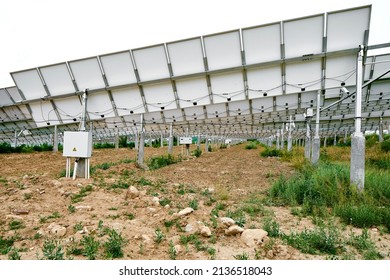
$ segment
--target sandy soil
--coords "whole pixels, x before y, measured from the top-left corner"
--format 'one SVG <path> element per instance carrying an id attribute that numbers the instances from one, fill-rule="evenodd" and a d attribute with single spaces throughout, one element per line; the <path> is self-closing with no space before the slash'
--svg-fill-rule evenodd
<path id="1" fill-rule="evenodd" d="M 102 234 L 102 226 L 114 229 L 122 234 L 127 243 L 123 247 L 124 255 L 121 259 L 170 259 L 169 246 L 175 245 L 178 259 L 232 259 L 244 253 L 252 259 L 325 259 L 330 256 L 304 254 L 294 248 L 283 243 L 282 239 L 266 238 L 256 246 L 249 246 L 244 243 L 239 234 L 229 236 L 213 212 L 218 204 L 225 206 L 224 210 L 219 211 L 220 216 L 226 215 L 227 211 L 236 209 L 245 201 L 257 199 L 259 204 L 274 180 L 282 174 L 288 176 L 294 172 L 290 165 L 276 158 L 260 158 L 258 150 L 245 150 L 243 144 L 208 153 L 204 153 L 198 158 L 191 157 L 176 164 L 155 170 L 146 170 L 138 168 L 134 162 L 136 151 L 128 149 L 105 149 L 95 150 L 91 162 L 92 167 L 111 162 L 109 169 L 96 169 L 89 180 L 78 178 L 74 180 L 59 176 L 65 170 L 65 158 L 59 153 L 46 152 L 26 154 L 0 154 L 1 169 L 0 174 L 0 234 L 4 239 L 17 236 L 14 246 L 18 248 L 21 259 L 42 259 L 42 247 L 45 240 L 49 238 L 58 240 L 65 250 L 77 246 L 84 235 L 93 235 L 102 245 L 107 239 L 107 235 Z M 265 217 L 273 217 L 279 224 L 282 231 L 286 233 L 315 227 L 310 218 L 293 216 L 290 208 L 259 205 L 263 211 L 247 218 L 244 229 L 261 228 Z M 370 238 L 375 241 L 378 250 L 389 259 L 390 235 L 381 233 L 377 228 L 369 229 Z M 180 241 L 181 236 L 195 234 L 199 226 L 207 226 L 211 231 L 211 236 L 206 237 L 199 235 L 199 239 L 206 249 L 195 248 L 194 244 L 183 245 Z M 145 159 L 166 153 L 166 148 L 145 148 Z M 199 202 L 196 211 L 182 217 L 177 216 L 179 211 L 189 206 L 191 202 Z M 78 202 L 71 199 L 87 186 L 92 186 Z M 24 228 L 10 230 L 10 221 L 21 220 Z M 135 194 L 117 186 L 134 185 L 140 193 Z M 345 226 L 339 227 L 347 236 L 352 231 L 358 233 L 362 231 Z M 156 230 L 160 230 L 165 235 L 160 243 L 155 242 Z M 65 254 L 66 258 L 87 259 L 82 255 Z M 100 246 L 98 258 L 104 260 L 104 245 Z M 185 154 L 181 147 L 175 147 L 174 155 Z M 361 257 L 358 252 L 351 251 L 355 259 Z M 8 255 L 0 255 L 0 259 L 8 259 Z M 52 229 L 56 226 L 61 229 L 57 231 Z M 161 205 L 164 200 L 168 205 Z M 219 223 L 213 226 L 216 219 Z"/>

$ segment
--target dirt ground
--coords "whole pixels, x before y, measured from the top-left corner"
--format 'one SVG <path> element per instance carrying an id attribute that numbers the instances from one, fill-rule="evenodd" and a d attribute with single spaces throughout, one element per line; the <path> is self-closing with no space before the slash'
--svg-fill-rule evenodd
<path id="1" fill-rule="evenodd" d="M 155 170 L 146 170 L 138 168 L 134 161 L 136 157 L 136 151 L 129 149 L 103 149 L 95 150 L 91 159 L 91 166 L 108 165 L 106 169 L 96 167 L 89 180 L 79 178 L 75 180 L 59 176 L 64 172 L 66 160 L 61 153 L 44 152 L 27 154 L 0 154 L 0 234 L 4 239 L 17 236 L 14 245 L 20 252 L 21 259 L 39 259 L 43 258 L 42 247 L 45 240 L 51 238 L 58 240 L 65 250 L 76 246 L 85 235 L 92 235 L 103 244 L 107 239 L 107 235 L 100 234 L 102 226 L 114 229 L 122 234 L 127 243 L 123 246 L 124 255 L 121 259 L 172 259 L 171 247 L 175 245 L 176 259 L 204 260 L 211 259 L 235 259 L 239 255 L 247 254 L 249 259 L 325 259 L 330 256 L 321 254 L 317 255 L 305 254 L 294 248 L 285 244 L 281 239 L 264 238 L 263 242 L 250 247 L 245 243 L 239 234 L 228 235 L 213 211 L 219 205 L 224 205 L 219 218 L 245 201 L 252 199 L 264 198 L 273 181 L 283 174 L 288 176 L 294 173 L 293 167 L 277 158 L 263 158 L 259 156 L 259 149 L 246 150 L 243 144 L 207 153 L 203 153 L 199 158 L 191 157 L 180 162 Z M 257 229 L 262 227 L 265 217 L 273 217 L 285 233 L 295 232 L 315 227 L 309 217 L 301 217 L 291 214 L 290 208 L 261 205 L 263 212 L 247 218 L 244 229 Z M 369 233 L 379 252 L 390 260 L 390 236 L 373 227 Z M 207 227 L 211 230 L 211 235 L 199 235 L 204 249 L 195 248 L 194 244 L 183 245 L 180 241 L 181 236 L 195 234 L 200 226 Z M 145 148 L 145 159 L 167 153 L 167 148 Z M 182 216 L 178 213 L 193 201 L 197 202 L 196 209 L 191 213 Z M 341 230 L 346 233 L 362 231 L 348 226 L 340 226 Z M 91 188 L 78 200 L 71 200 L 87 186 Z M 24 225 L 18 229 L 10 229 L 10 223 L 16 220 Z M 65 254 L 66 258 L 87 259 L 82 255 Z M 175 147 L 173 155 L 184 154 L 183 147 Z M 160 242 L 156 242 L 156 233 L 157 229 L 164 235 Z M 120 186 L 134 186 L 139 192 L 132 193 L 127 189 Z M 104 259 L 104 249 L 102 245 L 97 258 Z M 0 259 L 8 259 L 8 255 L 0 255 Z M 355 258 L 360 258 L 359 254 L 354 252 Z M 218 225 L 212 225 L 217 219 Z"/>

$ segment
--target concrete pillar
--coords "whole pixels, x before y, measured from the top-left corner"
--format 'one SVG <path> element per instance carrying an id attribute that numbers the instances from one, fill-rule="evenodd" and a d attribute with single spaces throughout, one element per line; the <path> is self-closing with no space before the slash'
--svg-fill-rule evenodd
<path id="1" fill-rule="evenodd" d="M 307 124 L 306 132 L 305 149 L 305 158 L 309 160 L 310 160 L 311 156 L 311 142 L 310 125 L 310 121 L 308 121 Z"/>
<path id="2" fill-rule="evenodd" d="M 284 124 L 283 122 L 281 133 L 281 148 L 283 151 L 284 147 Z"/>
<path id="3" fill-rule="evenodd" d="M 324 139 L 324 145 L 322 146 L 326 147 L 327 143 L 327 136 L 325 136 Z"/>
<path id="4" fill-rule="evenodd" d="M 334 135 L 334 139 L 333 144 L 335 147 L 337 144 L 337 135 Z"/>
<path id="5" fill-rule="evenodd" d="M 115 148 L 118 149 L 119 147 L 119 132 L 117 127 L 115 130 Z"/>
<path id="6" fill-rule="evenodd" d="M 58 138 L 57 125 L 55 125 L 54 128 L 54 135 L 53 148 L 53 152 L 58 152 Z"/>
<path id="7" fill-rule="evenodd" d="M 291 126 L 292 122 L 292 116 L 290 116 L 289 128 L 288 133 L 288 140 L 287 151 L 291 151 L 292 149 L 292 124 Z"/>
<path id="8" fill-rule="evenodd" d="M 210 152 L 209 151 L 209 140 L 207 135 L 206 135 L 205 150 L 206 153 Z"/>
<path id="9" fill-rule="evenodd" d="M 138 154 L 137 163 L 142 167 L 144 163 L 144 153 L 145 135 L 143 121 L 143 113 L 141 116 L 141 129 L 139 137 L 139 143 Z"/>
<path id="10" fill-rule="evenodd" d="M 381 116 L 379 123 L 379 127 L 378 140 L 379 142 L 383 142 L 384 138 L 383 137 L 383 121 Z"/>
<path id="11" fill-rule="evenodd" d="M 171 154 L 172 154 L 173 148 L 173 126 L 171 122 L 170 127 L 169 139 L 168 148 L 168 153 Z"/>
<path id="12" fill-rule="evenodd" d="M 357 59 L 356 68 L 356 95 L 355 100 L 356 104 L 355 111 L 355 133 L 352 135 L 351 148 L 350 180 L 351 184 L 356 185 L 359 190 L 363 191 L 364 187 L 365 171 L 365 138 L 361 130 L 361 121 L 362 93 L 363 71 L 363 46 L 360 46 Z"/>
<path id="13" fill-rule="evenodd" d="M 278 129 L 276 136 L 276 149 L 278 149 L 279 151 L 280 147 L 280 134 Z"/>
<path id="14" fill-rule="evenodd" d="M 160 143 L 160 147 L 163 148 L 164 144 L 163 134 L 161 131 Z"/>
<path id="15" fill-rule="evenodd" d="M 317 105 L 316 112 L 316 124 L 315 135 L 312 142 L 312 156 L 311 161 L 313 164 L 317 164 L 319 160 L 320 154 L 320 141 L 319 132 L 320 112 L 320 101 L 321 95 L 320 97 L 321 91 L 318 91 L 317 96 L 317 102 L 316 107 Z"/>

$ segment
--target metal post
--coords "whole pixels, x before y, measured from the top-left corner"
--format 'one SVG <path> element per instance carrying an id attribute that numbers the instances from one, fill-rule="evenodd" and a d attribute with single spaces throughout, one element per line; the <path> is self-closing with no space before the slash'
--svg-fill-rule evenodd
<path id="1" fill-rule="evenodd" d="M 311 161 L 313 164 L 317 164 L 319 160 L 320 152 L 320 141 L 319 132 L 320 112 L 321 93 L 320 89 L 317 93 L 317 102 L 316 107 L 317 105 L 316 112 L 316 124 L 315 135 L 313 139 L 312 146 L 312 157 Z"/>
<path id="2" fill-rule="evenodd" d="M 282 125 L 281 134 L 281 149 L 284 149 L 284 124 L 285 126 L 284 122 Z"/>
<path id="3" fill-rule="evenodd" d="M 280 147 L 280 142 L 279 144 L 280 139 L 280 135 L 279 130 L 277 130 L 276 137 L 276 149 L 278 149 L 279 151 Z"/>
<path id="4" fill-rule="evenodd" d="M 336 146 L 337 144 L 337 136 L 335 133 L 334 138 L 334 140 L 333 145 Z"/>
<path id="5" fill-rule="evenodd" d="M 356 71 L 356 94 L 355 101 L 356 105 L 355 110 L 355 131 L 352 136 L 351 147 L 350 176 L 350 180 L 351 184 L 356 185 L 361 192 L 364 188 L 365 170 L 365 138 L 361 130 L 362 89 L 363 69 L 363 46 L 359 46 L 360 48 L 357 58 Z"/>
<path id="6" fill-rule="evenodd" d="M 160 145 L 160 146 L 162 149 L 164 145 L 163 132 L 161 131 Z"/>
<path id="7" fill-rule="evenodd" d="M 86 122 L 87 104 L 87 99 L 88 89 L 85 89 L 83 94 L 82 97 L 82 110 L 80 126 L 80 131 L 85 131 L 86 129 Z"/>
<path id="8" fill-rule="evenodd" d="M 325 148 L 327 144 L 327 136 L 325 136 L 324 139 L 324 143 L 323 147 Z"/>

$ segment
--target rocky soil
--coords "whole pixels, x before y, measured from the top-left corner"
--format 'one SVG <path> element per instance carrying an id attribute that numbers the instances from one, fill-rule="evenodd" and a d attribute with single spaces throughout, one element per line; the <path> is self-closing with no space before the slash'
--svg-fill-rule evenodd
<path id="1" fill-rule="evenodd" d="M 100 149 L 94 151 L 91 163 L 93 170 L 90 180 L 64 178 L 65 158 L 59 153 L 44 152 L 27 154 L 0 154 L 0 235 L 4 240 L 14 238 L 14 246 L 18 249 L 21 259 L 43 259 L 42 247 L 46 240 L 57 240 L 63 249 L 65 258 L 78 259 L 88 259 L 84 254 L 73 254 L 71 249 L 80 248 L 80 241 L 86 236 L 92 236 L 100 242 L 97 259 L 107 259 L 103 245 L 108 239 L 105 228 L 113 229 L 124 237 L 125 243 L 122 247 L 124 253 L 122 259 L 184 259 L 197 260 L 218 259 L 222 260 L 242 258 L 255 259 L 325 259 L 330 257 L 323 254 L 304 254 L 277 238 L 269 237 L 263 226 L 265 218 L 273 218 L 280 226 L 281 231 L 288 233 L 316 227 L 310 217 L 303 217 L 291 214 L 291 208 L 278 207 L 265 203 L 267 192 L 273 182 L 282 174 L 289 177 L 294 171 L 291 166 L 277 158 L 263 158 L 259 156 L 259 149 L 246 150 L 244 145 L 237 145 L 186 159 L 180 162 L 155 170 L 140 169 L 135 163 L 136 151 L 128 149 Z M 379 251 L 389 260 L 390 236 L 373 227 L 368 233 Z M 166 148 L 145 148 L 145 158 L 165 154 Z M 245 216 L 235 220 L 227 217 L 246 206 L 251 207 L 239 213 Z M 362 230 L 339 225 L 340 229 L 347 235 L 354 231 L 358 234 Z M 175 147 L 174 155 L 184 154 L 181 147 Z M 358 252 L 351 251 L 355 259 L 361 257 Z M 2 254 L 0 259 L 8 259 L 8 254 Z M 21 225 L 13 228 L 12 224 Z"/>

